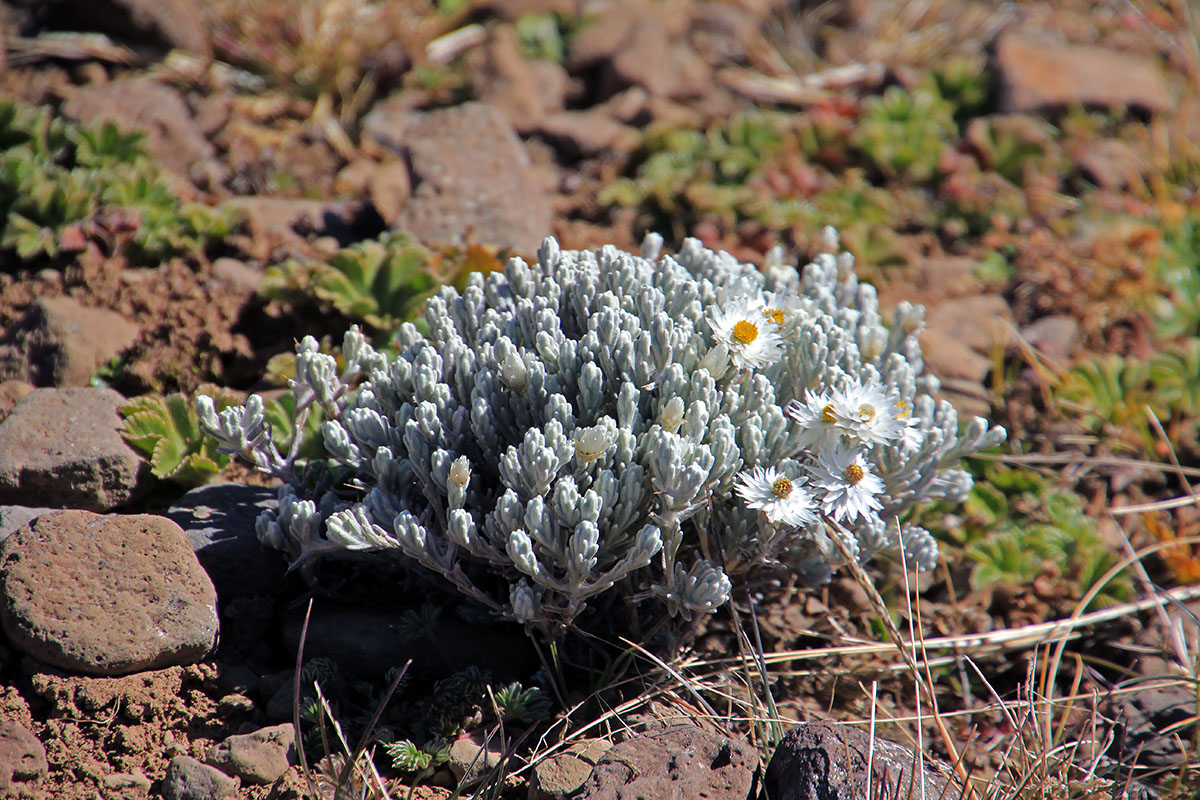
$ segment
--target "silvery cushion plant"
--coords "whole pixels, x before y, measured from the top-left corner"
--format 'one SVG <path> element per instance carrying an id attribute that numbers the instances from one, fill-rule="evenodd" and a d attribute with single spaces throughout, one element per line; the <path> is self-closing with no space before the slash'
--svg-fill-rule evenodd
<path id="1" fill-rule="evenodd" d="M 297 346 L 295 393 L 298 418 L 320 404 L 327 461 L 298 468 L 296 442 L 286 454 L 275 449 L 257 397 L 217 414 L 207 397 L 196 399 L 201 421 L 225 452 L 240 454 L 283 480 L 279 508 L 258 518 L 258 537 L 301 563 L 332 550 L 398 553 L 496 612 L 557 637 L 589 606 L 625 607 L 645 623 L 711 613 L 730 598 L 731 578 L 763 563 L 781 564 L 815 578 L 826 577 L 847 551 L 862 561 L 884 548 L 902 548 L 909 564 L 928 569 L 937 561 L 937 546 L 928 531 L 899 522 L 914 505 L 934 500 L 960 502 L 972 486 L 960 458 L 1000 444 L 1006 432 L 978 418 L 962 426 L 950 404 L 932 398 L 938 382 L 923 372 L 918 338 L 924 309 L 902 303 L 885 326 L 873 286 L 857 282 L 849 253 L 836 254 L 837 234 L 826 228 L 822 254 L 800 272 L 773 255 L 761 271 L 689 239 L 675 257 L 660 254 L 661 238 L 648 236 L 639 257 L 606 246 L 597 252 L 564 251 L 547 239 L 534 265 L 514 258 L 503 273 L 472 275 L 462 293 L 444 287 L 425 307 L 426 336 L 408 322 L 398 328 L 395 358 L 374 350 L 356 328 L 344 335 L 342 369 L 308 337 Z"/>

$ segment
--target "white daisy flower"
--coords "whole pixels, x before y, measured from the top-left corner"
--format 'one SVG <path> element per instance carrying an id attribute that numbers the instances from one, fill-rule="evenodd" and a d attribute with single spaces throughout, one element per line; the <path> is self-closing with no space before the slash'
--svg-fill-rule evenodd
<path id="1" fill-rule="evenodd" d="M 842 390 L 836 391 L 831 399 L 832 412 L 837 418 L 836 425 L 852 438 L 867 446 L 892 442 L 902 435 L 907 424 L 896 417 L 901 410 L 896 392 L 886 392 L 878 382 L 873 380 L 866 384 L 856 379 L 851 379 Z"/>
<path id="2" fill-rule="evenodd" d="M 763 316 L 761 302 L 753 302 L 745 298 L 739 298 L 714 311 L 710 316 L 710 324 L 718 343 L 727 347 L 732 364 L 739 369 L 755 369 L 764 367 L 778 360 L 782 354 L 782 341 L 776 324 Z"/>
<path id="3" fill-rule="evenodd" d="M 838 424 L 840 417 L 837 407 L 828 393 L 818 393 L 807 389 L 803 400 L 794 400 L 785 408 L 786 412 L 802 428 L 798 443 L 801 449 L 818 448 L 841 437 L 842 431 Z"/>
<path id="4" fill-rule="evenodd" d="M 893 411 L 895 418 L 901 426 L 899 440 L 902 447 L 916 450 L 923 442 L 924 436 L 921 430 L 920 420 L 912 415 L 912 407 L 910 402 L 900 400 L 894 404 Z"/>
<path id="5" fill-rule="evenodd" d="M 742 498 L 749 508 L 761 510 L 772 524 L 783 524 L 795 527 L 801 527 L 817 522 L 813 499 L 801 486 L 805 479 L 792 480 L 774 467 L 755 467 L 750 470 L 739 473 L 734 489 Z"/>
<path id="6" fill-rule="evenodd" d="M 804 312 L 799 295 L 792 292 L 767 292 L 761 311 L 763 316 L 774 323 L 782 334 L 794 330 Z"/>
<path id="7" fill-rule="evenodd" d="M 822 512 L 836 521 L 852 522 L 860 516 L 867 516 L 881 509 L 882 505 L 877 496 L 884 491 L 883 480 L 872 471 L 862 451 L 853 445 L 844 441 L 835 441 L 822 447 L 817 457 L 807 468 L 817 495 Z"/>

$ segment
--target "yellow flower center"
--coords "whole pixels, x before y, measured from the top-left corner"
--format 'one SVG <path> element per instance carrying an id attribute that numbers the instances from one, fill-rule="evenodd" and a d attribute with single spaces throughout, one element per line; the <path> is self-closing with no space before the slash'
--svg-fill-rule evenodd
<path id="1" fill-rule="evenodd" d="M 897 419 L 904 419 L 908 417 L 910 413 L 910 409 L 909 404 L 905 401 L 899 401 L 894 405 L 897 410 L 895 415 Z"/>
<path id="2" fill-rule="evenodd" d="M 771 491 L 774 496 L 781 499 L 786 499 L 793 492 L 793 483 L 786 477 L 780 477 L 773 482 Z"/>
<path id="3" fill-rule="evenodd" d="M 858 410 L 859 415 L 862 422 L 867 423 L 871 422 L 875 417 L 877 412 L 874 406 L 870 404 L 861 404 Z"/>
<path id="4" fill-rule="evenodd" d="M 742 345 L 747 345 L 754 341 L 759 335 L 758 327 L 753 323 L 747 320 L 740 320 L 734 325 L 732 333 L 733 339 Z"/>
<path id="5" fill-rule="evenodd" d="M 830 403 L 823 408 L 821 416 L 824 421 L 831 424 L 837 421 L 835 405 Z"/>
<path id="6" fill-rule="evenodd" d="M 766 308 L 763 312 L 764 317 L 772 321 L 777 325 L 782 325 L 786 314 L 782 308 Z"/>
<path id="7" fill-rule="evenodd" d="M 852 485 L 857 485 L 865 476 L 865 470 L 859 464 L 850 464 L 843 473 L 843 477 Z"/>

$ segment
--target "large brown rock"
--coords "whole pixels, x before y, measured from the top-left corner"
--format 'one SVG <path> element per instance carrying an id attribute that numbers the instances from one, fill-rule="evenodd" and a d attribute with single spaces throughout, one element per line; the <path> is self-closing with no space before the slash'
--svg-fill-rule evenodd
<path id="1" fill-rule="evenodd" d="M 0 503 L 29 506 L 68 507 L 105 511 L 129 502 L 147 486 L 149 467 L 123 440 L 118 432 L 122 424 L 116 409 L 125 401 L 119 393 L 107 388 L 37 389 L 21 400 L 0 426 Z"/>
<path id="2" fill-rule="evenodd" d="M 375 111 L 363 119 L 363 134 L 401 154 L 411 166 L 414 193 L 393 225 L 426 243 L 462 245 L 472 243 L 509 247 L 531 256 L 551 230 L 552 211 L 545 189 L 512 127 L 498 109 L 483 103 L 470 103 L 431 112 Z"/>
<path id="3" fill-rule="evenodd" d="M 42 515 L 4 541 L 0 549 L 0 626 L 13 645 L 36 659 L 64 669 L 94 675 L 117 675 L 198 661 L 215 646 L 218 628 L 215 591 L 179 527 L 168 519 L 152 515 L 103 516 L 80 510 L 65 510 Z"/>
<path id="4" fill-rule="evenodd" d="M 1074 104 L 1093 107 L 1134 107 L 1150 113 L 1162 112 L 1172 106 L 1172 99 L 1161 70 L 1156 64 L 1137 56 L 1100 47 L 1075 45 L 1017 29 L 1012 29 L 1000 34 L 995 46 L 996 65 L 1001 79 L 1001 108 L 1006 111 L 1039 111 L 1064 108 Z"/>
<path id="5" fill-rule="evenodd" d="M 870 734 L 859 729 L 819 722 L 802 724 L 788 733 L 781 742 L 767 767 L 764 783 L 766 800 L 857 800 L 868 797 L 933 798 L 959 798 L 963 794 L 953 780 L 948 765 L 926 758 L 917 761 L 911 748 L 877 737 L 872 744 Z M 869 764 L 871 794 L 867 794 Z M 918 762 L 922 768 L 913 770 Z"/>
<path id="6" fill-rule="evenodd" d="M 87 386 L 96 369 L 135 343 L 140 335 L 139 327 L 113 311 L 84 307 L 70 297 L 42 298 L 33 304 L 19 321 L 6 332 L 0 344 L 0 380 L 23 380 L 38 386 Z"/>
<path id="7" fill-rule="evenodd" d="M 675 726 L 664 731 L 634 737 L 614 746 L 600 758 L 579 796 L 580 800 L 634 800 L 638 798 L 653 798 L 657 800 L 690 800 L 695 797 L 713 800 L 744 800 L 749 796 L 759 764 L 758 752 L 743 742 L 688 726 Z"/>

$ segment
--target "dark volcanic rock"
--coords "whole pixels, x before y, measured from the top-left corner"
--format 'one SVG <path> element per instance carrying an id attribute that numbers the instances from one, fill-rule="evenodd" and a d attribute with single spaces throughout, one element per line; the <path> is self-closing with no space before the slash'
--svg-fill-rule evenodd
<path id="1" fill-rule="evenodd" d="M 923 768 L 914 775 L 914 752 L 908 747 L 876 737 L 872 748 L 870 734 L 860 729 L 819 722 L 802 724 L 784 737 L 767 767 L 764 785 L 766 800 L 856 800 L 867 797 L 868 762 L 871 768 L 871 797 L 897 797 L 959 798 L 962 793 L 952 779 L 949 766 L 929 759 L 922 759 Z"/>

